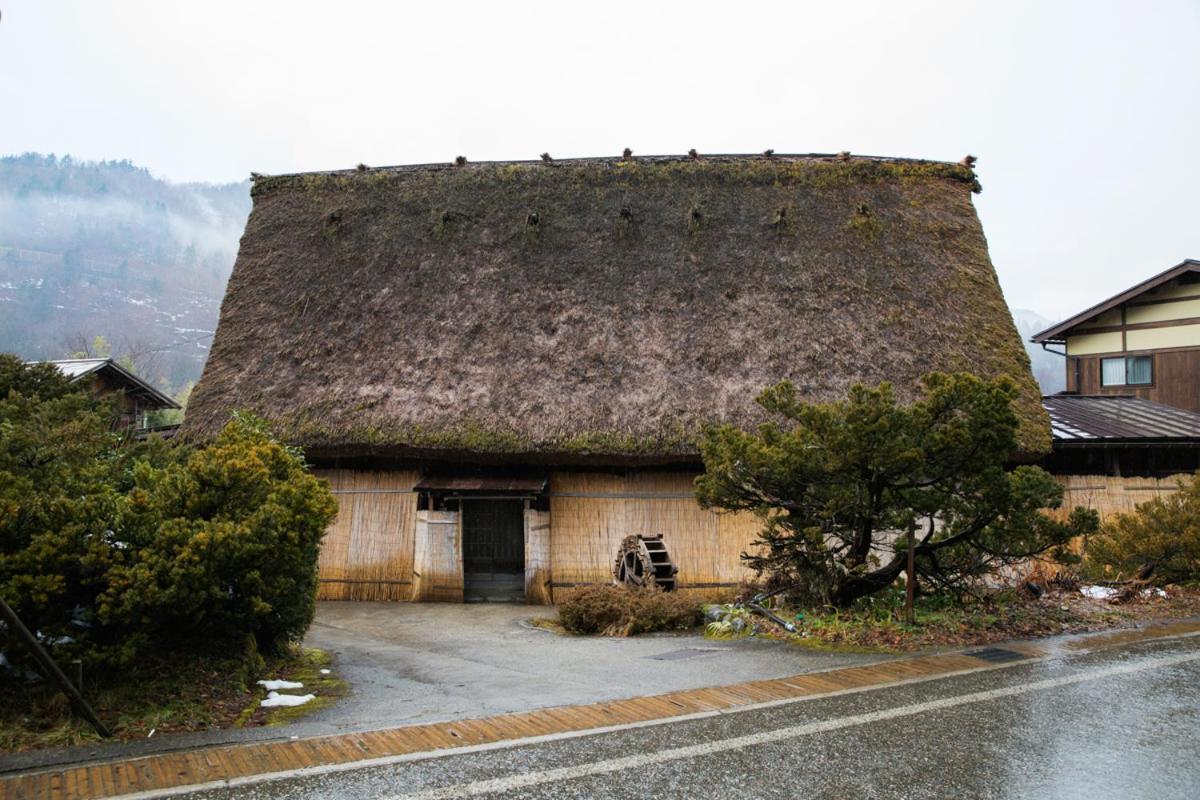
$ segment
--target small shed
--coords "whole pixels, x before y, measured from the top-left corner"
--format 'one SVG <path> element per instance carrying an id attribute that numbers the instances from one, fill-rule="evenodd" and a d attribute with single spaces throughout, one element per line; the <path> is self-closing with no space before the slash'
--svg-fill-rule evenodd
<path id="1" fill-rule="evenodd" d="M 138 430 L 148 429 L 147 414 L 152 411 L 181 408 L 177 402 L 110 358 L 83 358 L 48 361 L 73 382 L 84 382 L 93 393 L 100 395 L 118 394 L 120 399 L 121 422 L 124 426 Z"/>

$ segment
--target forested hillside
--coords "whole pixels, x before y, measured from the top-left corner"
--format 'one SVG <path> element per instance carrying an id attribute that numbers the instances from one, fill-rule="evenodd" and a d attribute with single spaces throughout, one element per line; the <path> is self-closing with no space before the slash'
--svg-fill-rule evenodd
<path id="1" fill-rule="evenodd" d="M 126 161 L 85 162 L 63 157 L 27 154 L 0 158 L 0 351 L 15 352 L 28 359 L 59 358 L 80 354 L 111 355 L 132 361 L 139 374 L 175 394 L 199 377 L 217 321 L 219 306 L 250 206 L 248 182 L 221 185 L 169 183 Z"/>

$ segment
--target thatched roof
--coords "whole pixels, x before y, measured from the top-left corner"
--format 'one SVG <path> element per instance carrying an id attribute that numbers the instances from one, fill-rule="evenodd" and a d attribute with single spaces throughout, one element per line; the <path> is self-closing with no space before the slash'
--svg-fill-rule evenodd
<path id="1" fill-rule="evenodd" d="M 908 397 L 924 371 L 968 369 L 983 375 L 1010 375 L 1021 387 L 1022 446 L 1029 454 L 1049 450 L 1048 422 L 1023 348 L 1000 291 L 969 194 L 979 187 L 970 168 L 947 163 L 889 159 L 781 156 L 666 157 L 418 166 L 260 177 L 206 370 L 190 401 L 185 429 L 193 436 L 210 435 L 238 408 L 270 419 L 285 437 L 319 454 L 501 454 L 550 461 L 672 461 L 695 459 L 695 433 L 705 421 L 757 422 L 754 396 L 765 386 L 788 377 L 814 399 L 836 399 L 854 382 L 892 381 Z"/>

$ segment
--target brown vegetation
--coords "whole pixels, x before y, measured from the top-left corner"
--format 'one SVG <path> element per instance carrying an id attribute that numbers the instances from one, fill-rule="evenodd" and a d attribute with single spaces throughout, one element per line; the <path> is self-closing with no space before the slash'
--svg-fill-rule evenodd
<path id="1" fill-rule="evenodd" d="M 632 589 L 622 586 L 599 584 L 579 588 L 569 593 L 558 605 L 558 619 L 563 628 L 571 633 L 613 636 L 625 636 L 656 631 L 687 630 L 698 626 L 703 618 L 700 600 L 682 594 L 649 588 Z"/>

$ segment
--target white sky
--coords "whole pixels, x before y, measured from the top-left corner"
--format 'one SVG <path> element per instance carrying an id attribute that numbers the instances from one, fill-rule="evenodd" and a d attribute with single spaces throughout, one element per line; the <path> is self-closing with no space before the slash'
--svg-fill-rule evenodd
<path id="1" fill-rule="evenodd" d="M 1009 305 L 1064 317 L 1188 257 L 1200 257 L 1200 2 L 1087 2 L 675 3 L 348 2 L 0 0 L 0 154 L 37 150 L 91 159 L 127 158 L 173 180 L 229 181 L 247 174 L 449 160 L 461 153 L 474 160 L 618 154 L 627 145 L 642 154 L 700 152 L 852 152 L 955 160 L 973 152 L 985 193 L 975 198 Z"/>

